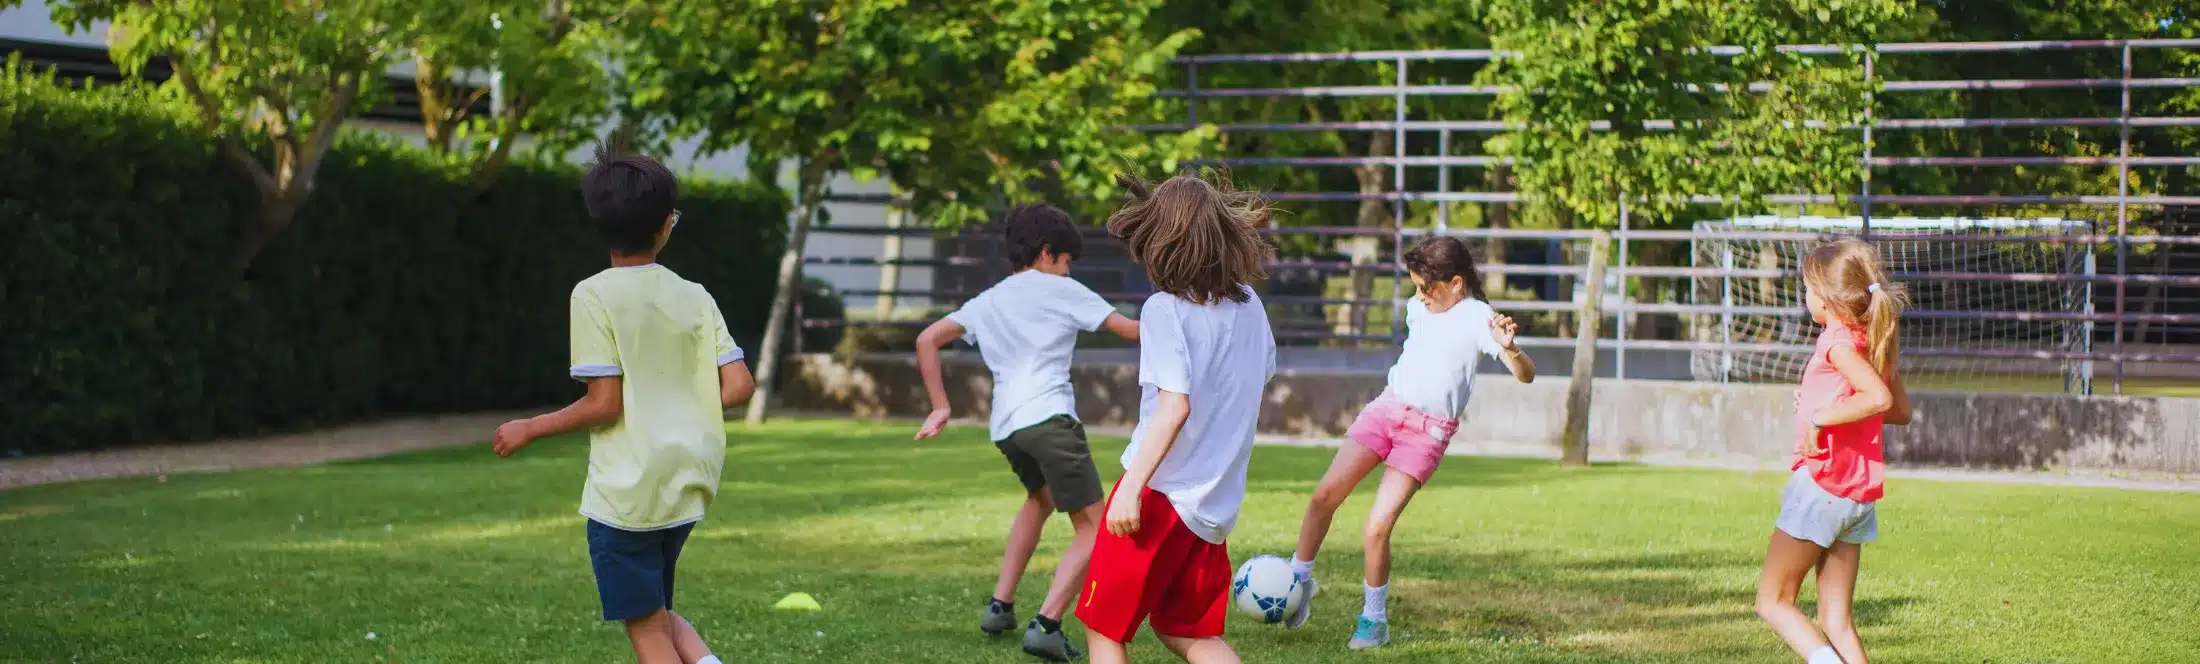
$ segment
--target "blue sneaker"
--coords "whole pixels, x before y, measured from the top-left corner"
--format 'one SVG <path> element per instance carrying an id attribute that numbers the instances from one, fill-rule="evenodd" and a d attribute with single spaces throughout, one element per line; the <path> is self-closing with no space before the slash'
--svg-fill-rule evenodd
<path id="1" fill-rule="evenodd" d="M 1389 639 L 1387 621 L 1378 621 L 1369 619 L 1363 615 L 1358 618 L 1356 628 L 1352 638 L 1348 644 L 1349 648 L 1357 650 L 1378 647 L 1386 644 Z"/>

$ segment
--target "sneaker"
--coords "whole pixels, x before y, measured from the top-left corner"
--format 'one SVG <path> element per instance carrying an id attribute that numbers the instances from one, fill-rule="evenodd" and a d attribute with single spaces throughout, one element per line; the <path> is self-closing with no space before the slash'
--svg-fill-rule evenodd
<path id="1" fill-rule="evenodd" d="M 1387 621 L 1375 621 L 1361 615 L 1357 621 L 1356 629 L 1347 646 L 1352 649 L 1367 649 L 1385 645 L 1389 639 Z"/>
<path id="2" fill-rule="evenodd" d="M 1071 645 L 1065 633 L 1058 629 L 1050 632 L 1043 627 L 1038 618 L 1034 617 L 1030 622 L 1023 636 L 1023 649 L 1025 653 L 1050 661 L 1061 662 L 1073 661 L 1081 658 L 1083 654 Z"/>
<path id="3" fill-rule="evenodd" d="M 1012 605 L 993 599 L 989 599 L 985 606 L 981 622 L 980 629 L 990 635 L 1000 635 L 1011 629 L 1017 624 Z"/>
<path id="4" fill-rule="evenodd" d="M 1310 615 L 1311 600 L 1318 595 L 1319 589 L 1318 584 L 1311 576 L 1299 578 L 1300 583 L 1304 587 L 1303 596 L 1285 620 L 1285 627 L 1289 629 L 1297 629 L 1301 627 L 1307 622 Z"/>

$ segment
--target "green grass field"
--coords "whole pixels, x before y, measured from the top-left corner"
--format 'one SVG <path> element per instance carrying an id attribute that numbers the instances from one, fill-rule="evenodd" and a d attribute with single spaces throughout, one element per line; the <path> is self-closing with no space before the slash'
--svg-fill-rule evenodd
<path id="1" fill-rule="evenodd" d="M 585 444 L 572 438 L 541 443 L 516 460 L 494 459 L 485 445 L 324 467 L 82 483 L 0 492 L 0 662 L 612 662 L 629 658 L 621 630 L 599 621 L 577 507 Z M 1359 654 L 1343 647 L 1357 603 L 1359 532 L 1368 496 L 1348 503 L 1317 574 L 1328 588 L 1308 629 L 1292 632 L 1233 618 L 1230 636 L 1249 662 L 1795 662 L 1754 617 L 1749 601 L 1782 475 L 1616 465 L 1570 470 L 1539 460 L 1454 458 L 1405 517 L 1392 596 L 1393 647 Z M 916 444 L 902 428 L 838 422 L 788 422 L 753 432 L 735 425 L 724 490 L 682 560 L 678 604 L 729 662 L 1035 662 L 974 629 L 997 562 L 1002 531 L 1021 497 L 998 455 L 975 429 Z M 1895 480 L 1882 507 L 1883 542 L 1868 546 L 1856 613 L 1874 659 L 1891 662 L 2191 662 L 2200 657 L 2199 495 Z M 1247 510 L 1231 543 L 1235 557 L 1286 552 L 1306 497 L 1331 450 L 1266 446 L 1255 453 Z M 1068 528 L 1058 521 L 1018 600 L 1034 608 Z M 823 613 L 774 613 L 770 604 L 792 590 L 815 594 Z M 1135 651 L 1144 662 L 1169 659 L 1146 634 Z M 1104 439 L 1095 448 L 1112 460 L 1122 441 Z"/>

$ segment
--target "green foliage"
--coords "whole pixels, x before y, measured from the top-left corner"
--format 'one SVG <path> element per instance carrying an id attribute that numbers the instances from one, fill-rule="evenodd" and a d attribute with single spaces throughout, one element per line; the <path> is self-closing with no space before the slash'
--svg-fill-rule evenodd
<path id="1" fill-rule="evenodd" d="M 1550 0 L 1494 0 L 1485 4 L 1486 23 L 1496 48 L 1516 53 L 1483 72 L 1482 82 L 1506 87 L 1496 102 L 1502 118 L 1521 127 L 1495 146 L 1520 160 L 1520 181 L 1534 215 L 1574 214 L 1603 225 L 1615 223 L 1620 199 L 1634 199 L 1634 212 L 1658 220 L 1685 210 L 1688 195 L 1724 196 L 1733 210 L 1757 208 L 1766 194 L 1805 191 L 1841 191 L 1859 178 L 1859 144 L 1840 127 L 1863 122 L 1868 83 L 1862 78 L 1860 49 L 1826 56 L 1784 53 L 1774 47 L 1789 44 L 1871 44 L 1882 28 L 1903 19 L 1910 4 L 1893 0 L 1612 0 L 1588 4 Z M 1715 54 L 1714 46 L 1739 46 L 1738 54 Z M 1654 125 L 1670 120 L 1671 130 Z"/>
<path id="2" fill-rule="evenodd" d="M 70 90 L 11 64 L 0 86 L 0 222 L 0 366 L 12 367 L 0 379 L 0 450 L 59 451 L 150 441 L 190 440 L 334 422 L 388 413 L 461 411 L 539 405 L 577 394 L 566 377 L 565 302 L 572 285 L 603 266 L 601 249 L 579 203 L 574 167 L 522 161 L 476 198 L 464 173 L 381 136 L 355 135 L 340 140 L 297 227 L 271 244 L 248 282 L 225 269 L 237 219 L 253 210 L 255 192 L 221 167 L 212 142 L 187 109 L 162 103 L 139 86 Z M 784 240 L 785 199 L 754 186 L 683 182 L 684 222 L 662 262 L 712 290 L 741 341 L 751 347 L 763 326 L 773 262 Z"/>
<path id="3" fill-rule="evenodd" d="M 1121 127 L 1144 117 L 1155 80 L 1170 67 L 1169 58 L 1194 35 L 1185 30 L 1150 36 L 1140 28 L 1159 0 L 957 1 L 852 0 L 805 2 L 688 0 L 663 4 L 648 20 L 635 20 L 634 50 L 626 57 L 629 113 L 667 119 L 658 128 L 671 135 L 702 135 L 706 151 L 745 147 L 760 180 L 775 181 L 781 161 L 801 160 L 800 185 L 819 186 L 828 172 L 850 172 L 860 179 L 883 175 L 911 195 L 919 219 L 949 228 L 984 219 L 993 206 L 1044 198 L 1063 203 L 1118 195 L 1111 177 L 1118 172 L 1166 172 L 1208 135 L 1147 136 Z"/>
<path id="4" fill-rule="evenodd" d="M 491 0 L 419 3 L 410 17 L 414 39 L 411 50 L 428 144 L 477 170 L 484 179 L 492 179 L 520 136 L 526 136 L 531 147 L 545 154 L 564 154 L 593 139 L 602 121 L 609 116 L 612 95 L 611 80 L 602 63 L 616 52 L 619 0 Z M 502 103 L 489 114 L 472 113 L 475 104 L 492 96 L 492 84 L 502 90 Z"/>

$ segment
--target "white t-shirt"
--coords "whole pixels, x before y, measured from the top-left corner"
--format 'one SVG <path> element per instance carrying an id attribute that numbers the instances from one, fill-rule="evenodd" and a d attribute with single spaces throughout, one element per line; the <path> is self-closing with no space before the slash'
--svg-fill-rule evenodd
<path id="1" fill-rule="evenodd" d="M 1264 307 L 1257 296 L 1244 303 L 1226 301 L 1204 307 L 1162 292 L 1149 297 L 1140 312 L 1140 380 L 1142 391 L 1139 423 L 1121 460 L 1127 468 L 1145 440 L 1148 422 L 1156 406 L 1158 389 L 1188 395 L 1191 413 L 1149 480 L 1147 487 L 1166 495 L 1188 528 L 1207 542 L 1222 543 L 1234 526 L 1246 491 L 1246 474 L 1265 385 L 1275 371 L 1275 343 Z"/>
<path id="2" fill-rule="evenodd" d="M 1098 329 L 1115 310 L 1098 294 L 1071 278 L 1028 269 L 1015 273 L 983 292 L 946 317 L 965 328 L 964 338 L 977 346 L 994 379 L 989 433 L 994 441 L 1003 440 L 1016 431 L 1058 415 L 1077 417 L 1069 370 L 1078 332 Z"/>
<path id="3" fill-rule="evenodd" d="M 1448 419 L 1457 418 L 1468 403 L 1481 354 L 1497 357 L 1504 350 L 1491 334 L 1489 323 L 1495 312 L 1487 302 L 1466 298 L 1443 313 L 1431 313 L 1417 297 L 1407 303 L 1407 323 L 1409 330 L 1401 355 L 1389 373 L 1388 387 L 1395 398 L 1427 414 Z"/>

